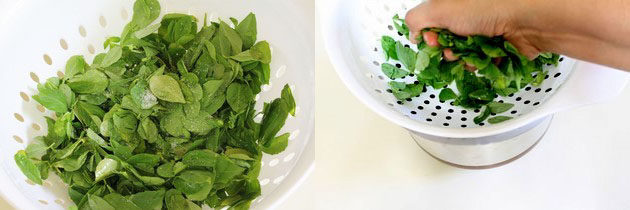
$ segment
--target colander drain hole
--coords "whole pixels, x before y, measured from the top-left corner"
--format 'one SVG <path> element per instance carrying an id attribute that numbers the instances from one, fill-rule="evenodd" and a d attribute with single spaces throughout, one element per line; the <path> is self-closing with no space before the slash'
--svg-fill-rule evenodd
<path id="1" fill-rule="evenodd" d="M 91 44 L 89 44 L 88 47 L 88 51 L 90 54 L 94 54 L 95 53 L 95 49 L 93 45 Z"/>
<path id="2" fill-rule="evenodd" d="M 121 17 L 123 20 L 127 20 L 128 18 L 128 13 L 126 9 L 124 8 L 122 8 L 120 13 Z"/>
<path id="3" fill-rule="evenodd" d="M 40 81 L 38 76 L 33 72 L 30 72 L 29 75 L 34 82 L 39 83 L 39 81 Z"/>
<path id="4" fill-rule="evenodd" d="M 299 136 L 300 132 L 300 130 L 296 130 L 292 132 L 291 133 L 289 137 L 289 140 L 293 140 Z"/>
<path id="5" fill-rule="evenodd" d="M 64 39 L 60 39 L 60 46 L 63 50 L 67 50 L 68 49 L 68 45 L 66 41 Z"/>
<path id="6" fill-rule="evenodd" d="M 14 113 L 14 115 L 15 119 L 19 121 L 20 122 L 24 122 L 24 117 L 21 115 L 17 113 Z"/>
<path id="7" fill-rule="evenodd" d="M 31 126 L 34 130 L 38 131 L 41 130 L 41 126 L 39 124 L 35 123 L 34 122 Z"/>
<path id="8" fill-rule="evenodd" d="M 79 28 L 79 32 L 80 36 L 85 37 L 87 36 L 87 34 L 86 30 L 84 26 L 80 25 Z"/>
<path id="9" fill-rule="evenodd" d="M 263 179 L 261 180 L 260 181 L 260 185 L 263 186 L 267 185 L 270 181 L 270 179 Z"/>
<path id="10" fill-rule="evenodd" d="M 45 108 L 46 107 L 42 107 L 44 106 L 38 104 L 37 106 L 37 110 L 40 112 L 42 112 L 42 113 L 46 111 Z"/>
<path id="11" fill-rule="evenodd" d="M 19 136 L 13 135 L 15 136 L 12 136 L 15 141 L 21 144 L 21 143 L 25 143 L 24 142 Z"/>
<path id="12" fill-rule="evenodd" d="M 291 153 L 287 155 L 283 160 L 284 162 L 288 162 L 292 160 L 294 158 L 295 154 L 296 153 Z"/>
<path id="13" fill-rule="evenodd" d="M 374 78 L 374 75 L 371 73 L 367 73 L 366 76 L 367 78 L 372 79 Z"/>
<path id="14" fill-rule="evenodd" d="M 28 102 L 30 101 L 30 97 L 25 93 L 24 92 L 20 92 L 20 97 L 24 100 L 22 101 Z"/>
<path id="15" fill-rule="evenodd" d="M 280 177 L 275 178 L 273 181 L 274 184 L 278 184 L 282 182 L 282 180 L 286 177 L 282 176 L 278 176 Z"/>
<path id="16" fill-rule="evenodd" d="M 52 61 L 51 57 L 47 54 L 44 54 L 43 56 L 44 62 L 48 65 L 52 65 Z"/>
<path id="17" fill-rule="evenodd" d="M 280 66 L 276 72 L 276 78 L 279 78 L 283 76 L 286 72 L 286 67 L 287 69 L 286 65 L 282 65 L 284 66 Z"/>
<path id="18" fill-rule="evenodd" d="M 107 22 L 104 16 L 102 14 L 99 18 L 99 25 L 104 28 L 107 26 Z"/>
<path id="19" fill-rule="evenodd" d="M 269 84 L 263 86 L 262 89 L 262 90 L 266 92 L 270 90 L 272 87 L 272 82 L 269 82 Z"/>

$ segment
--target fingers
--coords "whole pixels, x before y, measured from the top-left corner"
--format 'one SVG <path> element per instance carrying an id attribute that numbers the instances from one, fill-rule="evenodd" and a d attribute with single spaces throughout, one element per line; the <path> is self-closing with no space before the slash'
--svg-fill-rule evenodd
<path id="1" fill-rule="evenodd" d="M 518 47 L 520 46 L 515 46 L 519 51 L 522 54 L 527 57 L 530 61 L 533 60 L 539 56 L 540 52 L 541 51 L 535 50 L 537 49 L 530 47 L 532 46 L 526 46 Z"/>
<path id="2" fill-rule="evenodd" d="M 465 63 L 464 68 L 466 70 L 470 72 L 473 72 L 474 73 L 477 69 L 474 65 L 467 63 Z"/>
<path id="3" fill-rule="evenodd" d="M 506 27 L 506 20 L 494 13 L 489 13 L 488 8 L 494 8 L 499 7 L 495 3 L 503 1 L 469 1 L 461 0 L 457 1 L 441 0 L 429 0 L 408 11 L 405 17 L 405 21 L 410 30 L 409 37 L 412 43 L 417 44 L 419 39 L 424 41 L 428 46 L 439 47 L 438 37 L 437 33 L 432 31 L 422 32 L 425 28 L 440 28 L 447 29 L 456 34 L 464 36 L 471 35 L 476 35 L 497 36 L 502 35 L 516 47 L 520 53 L 533 60 L 539 55 L 540 50 L 525 38 L 522 34 L 508 30 L 515 27 Z M 472 70 L 472 67 L 466 70 Z"/>
<path id="4" fill-rule="evenodd" d="M 443 57 L 448 61 L 455 61 L 459 59 L 459 57 L 455 55 L 452 49 L 450 48 L 445 48 L 443 51 Z"/>
<path id="5" fill-rule="evenodd" d="M 436 32 L 432 31 L 426 31 L 422 33 L 424 42 L 429 46 L 432 47 L 439 47 L 438 39 L 438 35 Z"/>
<path id="6" fill-rule="evenodd" d="M 525 56 L 530 60 L 534 60 L 540 54 L 540 50 L 536 49 L 536 48 L 529 44 L 526 44 L 522 42 L 517 42 L 519 43 L 515 43 L 515 47 L 519 50 L 519 52 Z"/>
<path id="7" fill-rule="evenodd" d="M 541 52 L 541 50 L 536 47 L 527 39 L 523 37 L 518 36 L 516 37 L 506 37 L 508 41 L 514 45 L 518 50 L 519 52 L 525 56 L 530 60 L 534 60 Z"/>

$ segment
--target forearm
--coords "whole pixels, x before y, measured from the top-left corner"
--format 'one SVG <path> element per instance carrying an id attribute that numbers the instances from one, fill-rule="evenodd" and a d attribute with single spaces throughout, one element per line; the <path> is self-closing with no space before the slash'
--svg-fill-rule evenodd
<path id="1" fill-rule="evenodd" d="M 623 70 L 630 71 L 630 20 L 630 1 L 617 0 L 520 0 L 522 9 L 515 13 L 513 25 L 536 47 L 541 51 L 547 51 L 564 54 L 573 57 L 615 67 Z"/>

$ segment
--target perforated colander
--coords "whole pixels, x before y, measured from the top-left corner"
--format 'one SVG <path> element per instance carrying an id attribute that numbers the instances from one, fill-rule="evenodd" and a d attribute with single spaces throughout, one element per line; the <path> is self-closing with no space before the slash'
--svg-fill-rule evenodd
<path id="1" fill-rule="evenodd" d="M 0 105 L 0 111 L 3 123 L 0 127 L 2 150 L 0 154 L 0 196 L 18 209 L 64 209 L 73 203 L 67 196 L 67 186 L 57 177 L 51 173 L 51 177 L 41 186 L 29 182 L 16 165 L 12 156 L 37 136 L 45 135 L 47 130 L 44 116 L 52 116 L 53 112 L 47 110 L 30 97 L 36 93 L 37 84 L 52 76 L 62 76 L 66 60 L 72 55 L 81 54 L 89 61 L 97 54 L 103 52 L 103 42 L 107 36 L 118 36 L 131 17 L 133 1 L 119 0 L 95 1 L 66 0 L 46 1 L 34 1 L 0 0 L 0 63 L 2 63 L 0 81 L 2 87 L 0 94 L 3 101 Z M 230 17 L 243 18 L 250 12 L 256 13 L 258 21 L 258 38 L 269 42 L 272 48 L 273 59 L 271 64 L 272 74 L 270 84 L 263 87 L 256 109 L 261 110 L 263 102 L 278 97 L 284 84 L 290 84 L 298 106 L 296 118 L 290 117 L 282 131 L 291 133 L 287 150 L 277 155 L 266 155 L 263 159 L 263 167 L 259 178 L 263 194 L 253 202 L 252 209 L 269 209 L 281 201 L 313 168 L 314 153 L 311 139 L 314 126 L 314 113 L 313 22 L 312 2 L 305 0 L 258 0 L 254 1 L 242 0 L 223 1 L 219 0 L 161 0 L 162 13 L 184 13 L 195 15 L 201 21 L 206 13 L 209 19 L 215 21 L 219 18 L 226 20 Z"/>
<path id="2" fill-rule="evenodd" d="M 353 0 L 337 1 L 327 0 L 318 5 L 321 13 L 323 33 L 328 54 L 341 79 L 356 96 L 375 111 L 387 119 L 410 130 L 418 143 L 431 154 L 452 163 L 470 166 L 495 164 L 520 154 L 535 143 L 548 127 L 536 125 L 545 122 L 548 126 L 549 120 L 542 120 L 550 117 L 553 113 L 566 109 L 599 101 L 615 96 L 625 85 L 628 74 L 613 70 L 608 70 L 604 67 L 579 61 L 563 56 L 558 66 L 545 66 L 544 70 L 550 72 L 540 87 L 529 86 L 508 97 L 498 97 L 495 101 L 515 104 L 514 108 L 503 114 L 515 119 L 494 125 L 473 123 L 473 118 L 479 114 L 480 110 L 474 109 L 466 109 L 438 100 L 440 91 L 429 87 L 420 96 L 402 101 L 397 100 L 388 90 L 388 84 L 391 80 L 382 73 L 380 67 L 382 63 L 399 64 L 393 61 L 386 61 L 379 41 L 384 34 L 399 40 L 417 50 L 403 35 L 399 34 L 393 25 L 392 18 L 396 13 L 403 18 L 407 11 L 423 1 L 417 0 Z M 514 144 L 523 144 L 517 149 L 496 147 L 481 149 L 483 145 L 493 145 L 538 130 L 535 135 L 530 134 Z M 414 82 L 416 78 L 408 77 L 397 81 Z M 499 158 L 489 156 L 505 153 Z"/>

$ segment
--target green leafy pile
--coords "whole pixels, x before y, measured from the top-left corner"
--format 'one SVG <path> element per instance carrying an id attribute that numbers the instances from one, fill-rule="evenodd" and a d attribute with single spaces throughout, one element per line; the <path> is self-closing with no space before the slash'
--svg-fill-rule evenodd
<path id="1" fill-rule="evenodd" d="M 431 47 L 419 37 L 418 52 L 389 36 L 383 36 L 381 40 L 382 48 L 387 60 L 398 60 L 403 66 L 398 66 L 387 63 L 383 63 L 381 67 L 384 74 L 392 80 L 389 84 L 391 91 L 396 98 L 402 102 L 423 93 L 427 85 L 441 91 L 438 98 L 442 101 L 448 101 L 453 100 L 453 105 L 476 109 L 485 107 L 479 116 L 474 119 L 475 124 L 479 124 L 486 120 L 492 113 L 497 114 L 510 110 L 514 104 L 493 102 L 499 96 L 508 96 L 517 92 L 529 84 L 539 87 L 549 72 L 543 71 L 543 65 L 557 65 L 559 61 L 559 54 L 543 53 L 532 61 L 518 52 L 516 48 L 502 37 L 468 36 L 458 36 L 447 30 L 433 28 L 423 30 L 437 33 L 439 46 Z M 409 28 L 397 14 L 393 19 L 394 26 L 401 36 L 409 37 Z M 458 59 L 453 61 L 446 60 L 443 55 L 443 50 L 449 48 Z M 491 124 L 503 122 L 512 118 L 505 116 L 497 116 L 487 120 Z M 415 76 L 416 82 L 408 84 L 397 80 L 410 76 Z M 447 86 L 453 83 L 456 88 L 455 91 Z M 473 67 L 479 71 L 466 69 L 466 66 Z"/>
<path id="2" fill-rule="evenodd" d="M 261 113 L 255 110 L 255 95 L 261 92 L 261 85 L 269 83 L 271 54 L 268 42 L 257 40 L 256 17 L 252 13 L 240 22 L 230 17 L 233 27 L 222 21 L 203 25 L 199 31 L 196 17 L 182 14 L 166 14 L 159 24 L 150 25 L 160 15 L 160 4 L 155 0 L 137 0 L 134 5 L 133 19 L 126 26 L 121 36 L 108 38 L 104 45 L 109 49 L 107 53 L 97 55 L 89 66 L 81 55 L 72 57 L 67 61 L 64 78 L 51 78 L 38 86 L 39 93 L 32 98 L 55 113 L 55 119 L 47 117 L 48 135 L 35 138 L 33 143 L 14 155 L 16 163 L 29 180 L 41 185 L 51 170 L 69 185 L 68 194 L 78 209 L 199 209 L 204 203 L 214 208 L 248 209 L 252 200 L 262 193 L 258 180 L 263 153 L 278 154 L 287 148 L 289 133 L 276 136 L 290 114 L 295 115 L 295 102 L 290 89 L 285 85 L 280 97 L 265 105 Z M 258 114 L 263 114 L 261 123 L 253 120 Z"/>

